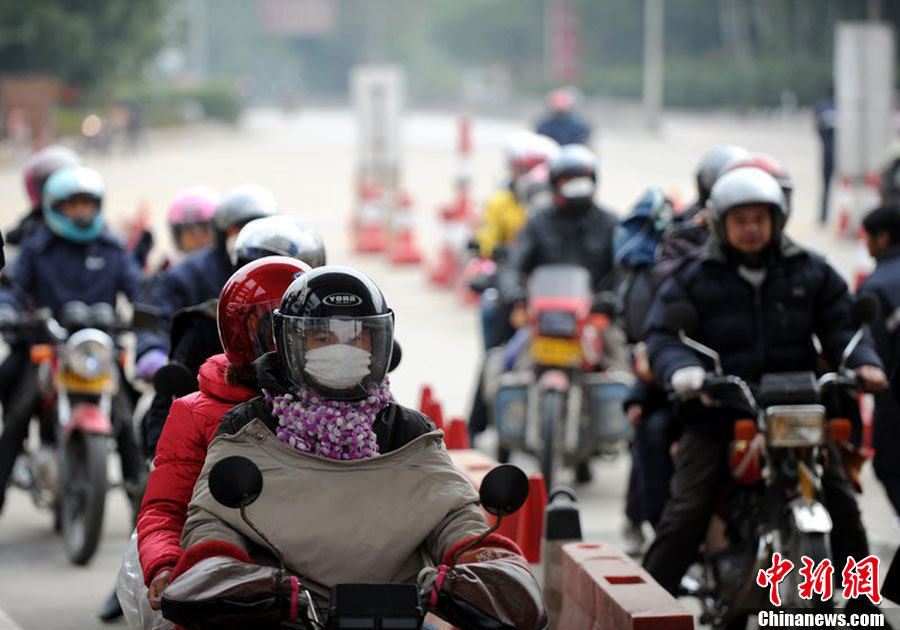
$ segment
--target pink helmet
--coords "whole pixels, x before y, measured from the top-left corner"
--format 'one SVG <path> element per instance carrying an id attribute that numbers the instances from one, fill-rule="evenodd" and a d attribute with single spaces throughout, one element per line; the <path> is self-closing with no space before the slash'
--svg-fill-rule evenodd
<path id="1" fill-rule="evenodd" d="M 42 149 L 31 156 L 25 164 L 24 175 L 24 182 L 29 199 L 33 208 L 40 208 L 41 204 L 44 184 L 53 173 L 63 167 L 81 165 L 81 158 L 73 150 L 61 145 L 52 145 Z"/>
<path id="2" fill-rule="evenodd" d="M 547 97 L 548 105 L 552 111 L 563 112 L 571 111 L 575 107 L 577 98 L 571 89 L 564 88 L 560 88 L 550 92 Z"/>
<path id="3" fill-rule="evenodd" d="M 192 186 L 179 192 L 169 207 L 168 216 L 168 222 L 171 227 L 210 222 L 220 201 L 220 196 L 218 192 L 208 186 Z"/>

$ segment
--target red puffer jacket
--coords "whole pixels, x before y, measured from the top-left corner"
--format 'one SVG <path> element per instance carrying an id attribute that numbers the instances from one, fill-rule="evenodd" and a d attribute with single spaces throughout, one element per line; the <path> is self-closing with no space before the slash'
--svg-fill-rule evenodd
<path id="1" fill-rule="evenodd" d="M 229 364 L 223 353 L 208 359 L 199 370 L 199 391 L 174 401 L 157 446 L 153 470 L 150 474 L 137 524 L 139 554 L 145 581 L 148 585 L 160 570 L 174 568 L 181 554 L 180 538 L 192 492 L 204 462 L 208 446 L 214 436 L 223 415 L 233 407 L 259 395 L 258 391 L 238 385 L 232 385 L 226 381 L 226 370 Z"/>

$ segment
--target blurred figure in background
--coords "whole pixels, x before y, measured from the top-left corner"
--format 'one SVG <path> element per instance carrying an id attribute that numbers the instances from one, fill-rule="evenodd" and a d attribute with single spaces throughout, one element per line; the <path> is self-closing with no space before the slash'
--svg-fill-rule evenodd
<path id="1" fill-rule="evenodd" d="M 549 112 L 537 125 L 536 133 L 548 136 L 561 145 L 572 144 L 587 144 L 591 134 L 591 128 L 587 123 L 575 110 L 578 100 L 575 91 L 570 88 L 561 88 L 551 92 L 547 98 Z"/>
<path id="2" fill-rule="evenodd" d="M 7 243 L 17 245 L 33 233 L 45 223 L 42 208 L 42 199 L 44 184 L 55 171 L 66 166 L 76 166 L 82 163 L 81 157 L 70 149 L 61 145 L 51 145 L 35 153 L 25 164 L 24 177 L 24 182 L 30 205 L 28 212 L 20 221 L 17 226 L 7 232 Z"/>
<path id="3" fill-rule="evenodd" d="M 877 263 L 876 268 L 860 287 L 859 293 L 875 293 L 881 306 L 880 313 L 873 323 L 872 330 L 877 350 L 889 374 L 896 369 L 900 358 L 900 205 L 885 205 L 870 212 L 863 220 L 867 248 Z M 898 516 L 900 516 L 900 404 L 892 392 L 885 391 L 875 394 L 873 437 L 875 452 L 873 467 L 887 494 Z"/>
<path id="4" fill-rule="evenodd" d="M 834 100 L 834 88 L 830 87 L 827 96 L 817 103 L 815 110 L 816 129 L 820 139 L 822 148 L 821 168 L 822 178 L 822 192 L 820 222 L 824 225 L 827 221 L 830 183 L 834 168 L 835 152 L 835 145 L 836 111 Z"/>

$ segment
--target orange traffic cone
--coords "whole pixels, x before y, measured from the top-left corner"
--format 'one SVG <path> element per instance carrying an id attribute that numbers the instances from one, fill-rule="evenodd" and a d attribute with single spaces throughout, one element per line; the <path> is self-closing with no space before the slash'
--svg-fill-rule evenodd
<path id="1" fill-rule="evenodd" d="M 384 216 L 383 197 L 382 192 L 378 184 L 372 181 L 366 181 L 361 185 L 360 194 L 360 201 L 355 214 L 353 226 L 354 238 L 354 248 L 357 253 L 374 253 L 384 251 L 387 245 L 385 231 L 383 225 Z"/>
<path id="2" fill-rule="evenodd" d="M 427 415 L 427 407 L 433 399 L 433 395 L 431 387 L 428 385 L 423 385 L 421 389 L 419 407 L 419 411 Z"/>
<path id="3" fill-rule="evenodd" d="M 528 476 L 529 484 L 529 493 L 525 505 L 520 509 L 516 536 L 516 540 L 529 563 L 539 563 L 541 559 L 541 546 L 544 522 L 544 515 L 547 502 L 547 493 L 544 479 L 541 474 L 532 474 Z"/>
<path id="4" fill-rule="evenodd" d="M 467 449 L 470 448 L 468 430 L 467 424 L 465 420 L 461 418 L 452 418 L 447 431 L 446 440 L 447 448 L 453 450 Z"/>
<path id="5" fill-rule="evenodd" d="M 427 409 L 422 411 L 434 422 L 437 429 L 444 430 L 444 427 L 441 404 L 436 399 L 432 399 L 429 403 Z M 445 437 L 445 443 L 447 438 Z"/>
<path id="6" fill-rule="evenodd" d="M 406 191 L 402 191 L 397 195 L 393 219 L 393 235 L 389 255 L 390 261 L 394 264 L 419 264 L 422 260 L 422 254 L 415 241 L 414 230 L 414 221 L 412 211 L 412 199 Z"/>

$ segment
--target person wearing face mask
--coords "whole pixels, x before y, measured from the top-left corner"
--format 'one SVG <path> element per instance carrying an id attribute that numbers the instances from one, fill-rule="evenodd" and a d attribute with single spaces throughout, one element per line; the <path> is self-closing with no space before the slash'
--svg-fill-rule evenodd
<path id="1" fill-rule="evenodd" d="M 160 439 L 137 524 L 137 548 L 151 607 L 158 610 L 159 598 L 182 551 L 179 541 L 193 487 L 199 475 L 207 449 L 224 414 L 233 407 L 259 395 L 252 363 L 261 355 L 274 349 L 271 316 L 285 291 L 296 278 L 311 269 L 306 263 L 283 256 L 268 256 L 241 266 L 228 280 L 222 290 L 217 307 L 218 334 L 224 353 L 210 357 L 199 370 L 199 391 L 179 399 L 173 404 Z"/>
<path id="2" fill-rule="evenodd" d="M 733 421 L 746 415 L 745 411 L 732 411 L 726 406 L 706 406 L 696 395 L 702 389 L 707 368 L 703 359 L 667 328 L 665 313 L 669 304 L 688 301 L 700 316 L 693 338 L 720 354 L 723 371 L 757 384 L 765 373 L 817 371 L 819 356 L 812 335 L 819 339 L 824 357 L 832 367 L 841 364 L 841 355 L 856 330 L 851 318 L 851 299 L 844 281 L 823 258 L 798 246 L 783 233 L 786 212 L 785 196 L 776 178 L 757 167 L 741 167 L 723 174 L 711 189 L 709 207 L 712 235 L 701 254 L 688 262 L 667 279 L 654 297 L 645 328 L 650 366 L 656 381 L 683 398 L 673 409 L 683 425 L 669 499 L 658 524 L 655 539 L 645 557 L 645 568 L 662 586 L 675 594 L 704 537 L 723 485 L 729 481 L 728 446 L 733 435 Z M 868 556 L 868 546 L 855 497 L 837 449 L 829 448 L 829 463 L 823 473 L 824 501 L 833 522 L 831 537 L 834 567 L 843 567 L 848 555 L 858 559 Z M 866 389 L 877 392 L 886 386 L 886 378 L 870 338 L 867 334 L 846 362 Z M 863 598 L 851 601 L 848 610 L 869 600 Z"/>
<path id="3" fill-rule="evenodd" d="M 276 215 L 251 221 L 242 227 L 234 243 L 230 257 L 235 270 L 253 261 L 272 256 L 286 256 L 302 262 L 313 268 L 321 266 L 325 263 L 326 255 L 324 244 L 317 231 L 301 219 L 284 215 Z M 167 360 L 183 365 L 191 375 L 195 374 L 206 359 L 223 351 L 216 322 L 217 297 L 179 310 L 174 316 L 170 335 L 171 345 Z M 172 401 L 172 396 L 159 394 L 154 399 L 142 423 L 147 455 L 152 458 Z"/>
<path id="4" fill-rule="evenodd" d="M 613 286 L 613 236 L 618 220 L 614 214 L 598 205 L 594 200 L 598 180 L 596 156 L 584 145 L 565 145 L 548 163 L 550 185 L 553 196 L 553 204 L 529 218 L 510 251 L 508 259 L 500 276 L 500 295 L 509 303 L 521 302 L 525 297 L 524 278 L 538 266 L 550 264 L 574 264 L 584 267 L 591 273 L 593 289 L 597 292 Z"/>
<path id="5" fill-rule="evenodd" d="M 443 435 L 427 417 L 394 401 L 386 374 L 391 361 L 394 317 L 378 287 L 366 275 L 347 267 L 325 266 L 302 275 L 288 287 L 274 316 L 276 352 L 263 355 L 255 364 L 258 385 L 265 394 L 235 408 L 223 416 L 195 488 L 181 540 L 184 551 L 162 596 L 162 611 L 171 621 L 184 625 L 212 622 L 217 614 L 234 624 L 249 623 L 263 614 L 271 621 L 296 617 L 296 598 L 290 598 L 295 578 L 308 579 L 328 587 L 341 583 L 416 582 L 437 601 L 451 594 L 466 599 L 507 626 L 526 630 L 546 627 L 547 616 L 538 585 L 516 544 L 495 532 L 476 542 L 488 527 L 475 490 L 454 466 L 443 444 Z M 250 556 L 260 539 L 253 529 L 210 495 L 208 478 L 215 463 L 234 455 L 250 458 L 262 472 L 264 490 L 253 506 L 253 523 L 282 551 L 286 573 L 278 570 L 273 560 L 262 569 L 259 554 Z M 232 588 L 211 608 L 209 588 L 217 588 L 219 569 L 208 571 L 213 564 L 232 575 L 236 584 L 245 573 L 248 582 Z M 454 569 L 447 568 L 456 552 L 470 542 L 476 545 L 462 553 Z M 259 581 L 260 570 L 271 576 Z"/>
<path id="6" fill-rule="evenodd" d="M 160 310 L 160 324 L 156 330 L 143 332 L 138 335 L 136 374 L 143 380 L 151 380 L 157 369 L 166 363 L 170 346 L 170 333 L 175 313 L 184 308 L 195 306 L 217 296 L 225 282 L 234 270 L 230 255 L 235 240 L 242 227 L 252 220 L 276 214 L 276 203 L 271 193 L 260 185 L 246 184 L 234 189 L 223 198 L 212 218 L 214 237 L 213 244 L 195 251 L 165 272 L 141 292 L 140 302 L 152 305 Z"/>

